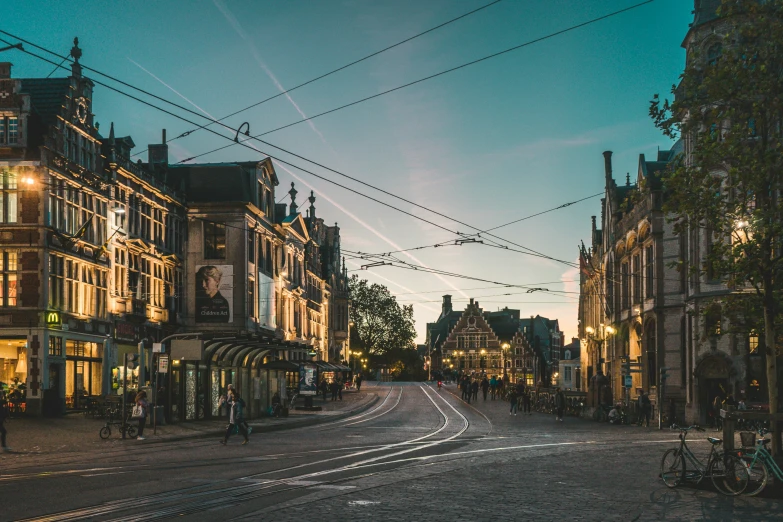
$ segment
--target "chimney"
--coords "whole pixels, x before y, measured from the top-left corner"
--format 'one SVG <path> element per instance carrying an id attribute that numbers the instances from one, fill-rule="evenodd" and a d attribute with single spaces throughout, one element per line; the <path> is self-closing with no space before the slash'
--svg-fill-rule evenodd
<path id="1" fill-rule="evenodd" d="M 10 79 L 11 77 L 11 73 L 12 63 L 10 62 L 0 62 L 0 79 Z"/>
<path id="2" fill-rule="evenodd" d="M 447 315 L 453 311 L 452 306 L 451 299 L 452 295 L 444 295 L 443 297 L 442 310 L 442 316 L 446 316 Z"/>
<path id="3" fill-rule="evenodd" d="M 605 162 L 605 182 L 607 188 L 611 186 L 612 180 L 612 151 L 604 151 L 603 154 Z"/>
<path id="4" fill-rule="evenodd" d="M 166 136 L 166 129 L 162 129 L 162 144 L 148 144 L 148 162 L 152 167 L 160 165 L 163 166 L 168 166 L 168 148 Z"/>

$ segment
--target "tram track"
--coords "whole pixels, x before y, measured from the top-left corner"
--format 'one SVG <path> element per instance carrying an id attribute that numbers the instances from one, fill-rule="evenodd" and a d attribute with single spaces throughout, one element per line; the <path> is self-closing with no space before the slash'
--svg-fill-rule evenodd
<path id="1" fill-rule="evenodd" d="M 95 467 L 95 453 L 83 451 L 68 453 L 64 455 L 48 455 L 43 458 L 35 458 L 35 462 L 25 462 L 15 466 L 4 462 L 3 471 L 19 470 L 34 467 L 67 465 L 74 460 L 80 458 L 91 459 L 90 468 Z M 165 454 L 171 451 L 168 441 L 164 440 L 151 444 L 140 444 L 133 448 L 133 458 L 128 458 L 126 462 L 136 462 L 141 458 L 158 454 Z M 319 424 L 319 429 L 329 429 L 342 426 L 336 425 L 374 414 L 385 406 L 396 389 L 403 389 L 392 385 L 381 403 L 369 411 L 346 418 L 325 421 Z M 123 460 L 117 460 L 118 457 L 127 457 L 130 449 L 126 444 L 122 447 L 100 452 L 99 458 L 111 463 L 114 468 Z M 197 449 L 214 446 L 214 440 L 211 435 L 206 435 L 186 439 L 190 448 Z M 401 391 L 397 403 L 377 416 L 382 416 L 396 408 L 400 401 Z M 1 474 L 0 482 L 19 475 Z M 311 428 L 310 426 L 291 427 L 289 431 Z M 41 475 L 46 472 L 29 472 L 29 476 Z M 120 444 L 120 440 L 111 442 Z M 30 453 L 34 455 L 42 455 L 39 453 Z"/>
<path id="2" fill-rule="evenodd" d="M 131 510 L 136 511 L 133 515 L 121 516 L 112 520 L 152 520 L 195 513 L 241 503 L 287 491 L 308 487 L 315 478 L 322 484 L 334 484 L 355 478 L 355 471 L 363 468 L 386 465 L 384 461 L 412 453 L 436 448 L 442 446 L 447 447 L 465 433 L 471 425 L 469 420 L 443 397 L 427 390 L 422 386 L 420 390 L 440 414 L 443 423 L 426 435 L 373 448 L 368 448 L 348 454 L 268 471 L 226 481 L 225 487 L 216 488 L 216 484 L 202 485 L 152 495 L 141 498 L 119 500 L 81 509 L 66 511 L 48 516 L 28 520 L 54 521 L 93 518 L 105 519 L 109 516 Z M 333 468 L 280 477 L 297 470 L 328 465 L 336 460 L 357 459 L 361 460 Z M 443 433 L 452 423 L 452 419 L 461 420 L 461 426 L 455 426 L 452 433 Z M 138 510 L 158 506 L 162 503 L 169 505 L 138 514 Z M 324 480 L 328 475 L 348 474 L 353 476 Z M 362 459 L 372 453 L 389 452 L 384 454 Z M 433 396 L 446 405 L 442 409 Z M 437 440 L 427 440 L 440 434 Z"/>

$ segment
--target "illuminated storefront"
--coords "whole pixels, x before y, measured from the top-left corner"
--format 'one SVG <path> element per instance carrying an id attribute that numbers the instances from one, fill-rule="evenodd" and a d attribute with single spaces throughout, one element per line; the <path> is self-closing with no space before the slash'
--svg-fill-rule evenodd
<path id="1" fill-rule="evenodd" d="M 27 338 L 0 338 L 0 388 L 5 394 L 9 401 L 12 412 L 24 412 L 26 404 L 26 383 L 28 374 L 27 355 Z"/>

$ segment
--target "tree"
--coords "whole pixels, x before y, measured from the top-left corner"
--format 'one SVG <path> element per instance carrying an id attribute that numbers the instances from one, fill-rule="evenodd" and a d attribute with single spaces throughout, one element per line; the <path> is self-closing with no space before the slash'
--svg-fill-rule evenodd
<path id="1" fill-rule="evenodd" d="M 719 10 L 720 22 L 707 48 L 689 50 L 689 57 L 679 85 L 673 88 L 674 102 L 661 102 L 657 94 L 651 103 L 650 113 L 656 125 L 667 137 L 684 139 L 686 153 L 663 178 L 667 199 L 666 208 L 680 217 L 675 226 L 677 233 L 687 233 L 689 229 L 700 228 L 707 234 L 709 248 L 702 255 L 702 264 L 691 269 L 713 280 L 723 280 L 732 293 L 722 300 L 732 308 L 762 315 L 770 412 L 778 412 L 778 390 L 776 326 L 780 313 L 783 260 L 783 224 L 779 199 L 781 195 L 783 166 L 783 0 L 724 0 Z"/>
<path id="2" fill-rule="evenodd" d="M 415 333 L 412 305 L 400 306 L 385 286 L 377 284 L 370 285 L 367 280 L 361 280 L 354 274 L 349 281 L 350 311 L 350 319 L 353 323 L 351 330 L 351 348 L 361 350 L 369 356 L 380 356 L 396 350 L 410 349 L 414 347 Z"/>

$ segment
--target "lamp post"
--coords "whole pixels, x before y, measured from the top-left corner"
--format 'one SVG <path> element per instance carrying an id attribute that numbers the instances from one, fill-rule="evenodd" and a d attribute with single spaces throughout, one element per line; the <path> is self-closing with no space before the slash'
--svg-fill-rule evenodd
<path id="1" fill-rule="evenodd" d="M 505 363 L 506 359 L 506 353 L 508 350 L 510 346 L 508 343 L 504 343 L 501 345 L 502 351 L 502 360 L 503 378 L 505 382 L 507 375 Z"/>

